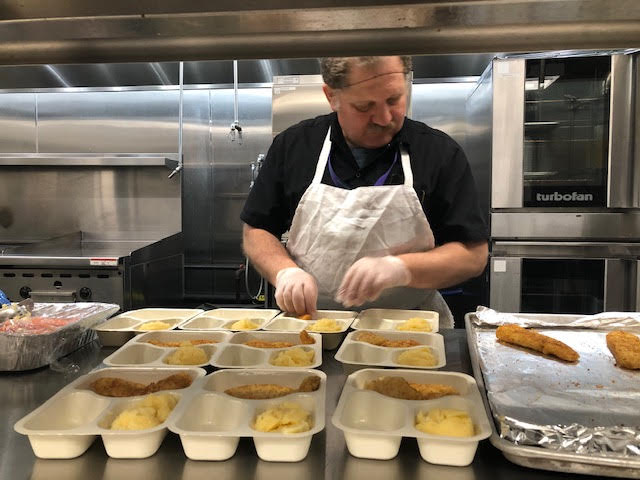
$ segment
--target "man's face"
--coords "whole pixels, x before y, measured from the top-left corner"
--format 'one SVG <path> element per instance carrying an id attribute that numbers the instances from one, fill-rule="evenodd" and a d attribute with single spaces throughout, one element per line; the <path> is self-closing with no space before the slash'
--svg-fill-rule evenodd
<path id="1" fill-rule="evenodd" d="M 386 57 L 380 62 L 373 65 L 352 67 L 348 81 L 349 86 L 341 89 L 332 89 L 325 84 L 324 89 L 332 108 L 336 113 L 345 138 L 351 145 L 367 148 L 377 148 L 388 144 L 396 133 L 401 129 L 406 112 L 407 94 L 407 84 L 403 69 L 402 61 L 397 57 Z"/>

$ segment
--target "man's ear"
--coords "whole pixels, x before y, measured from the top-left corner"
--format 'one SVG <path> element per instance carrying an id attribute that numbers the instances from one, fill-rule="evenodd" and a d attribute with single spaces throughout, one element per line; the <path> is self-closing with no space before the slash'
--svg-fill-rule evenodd
<path id="1" fill-rule="evenodd" d="M 338 91 L 332 88 L 325 84 L 323 84 L 323 91 L 329 103 L 331 108 L 334 112 L 338 110 L 339 106 Z"/>

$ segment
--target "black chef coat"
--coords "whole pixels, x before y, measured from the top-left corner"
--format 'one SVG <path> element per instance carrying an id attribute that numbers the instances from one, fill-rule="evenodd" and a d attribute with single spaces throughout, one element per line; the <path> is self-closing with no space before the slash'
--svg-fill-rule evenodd
<path id="1" fill-rule="evenodd" d="M 350 188 L 373 185 L 391 166 L 401 143 L 409 152 L 414 181 L 414 187 L 438 245 L 453 241 L 467 242 L 482 241 L 488 238 L 487 227 L 479 207 L 475 185 L 465 154 L 456 142 L 443 132 L 433 129 L 422 123 L 405 118 L 402 128 L 376 160 L 362 168 L 358 166 L 344 138 L 335 112 L 301 122 L 289 128 L 275 137 L 241 214 L 242 221 L 253 227 L 267 230 L 278 238 L 289 229 L 299 201 L 312 181 L 321 149 L 330 124 L 332 147 L 330 157 L 333 168 L 339 179 Z M 401 184 L 405 181 L 400 160 L 395 163 L 385 185 Z M 321 183 L 333 185 L 328 167 Z"/>

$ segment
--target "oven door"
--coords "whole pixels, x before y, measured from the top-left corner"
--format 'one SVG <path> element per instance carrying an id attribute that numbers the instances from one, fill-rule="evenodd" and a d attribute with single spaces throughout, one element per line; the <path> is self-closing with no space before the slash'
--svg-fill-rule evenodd
<path id="1" fill-rule="evenodd" d="M 516 58 L 494 60 L 492 74 L 493 87 L 492 184 L 492 208 L 638 208 L 638 185 L 632 181 L 634 159 L 635 77 L 638 66 L 638 55 L 615 54 L 610 56 Z"/>
<path id="2" fill-rule="evenodd" d="M 593 314 L 605 311 L 636 311 L 640 305 L 638 294 L 639 271 L 638 266 L 639 244 L 609 244 L 566 242 L 494 242 L 490 266 L 490 307 L 500 311 L 512 312 L 571 314 Z"/>

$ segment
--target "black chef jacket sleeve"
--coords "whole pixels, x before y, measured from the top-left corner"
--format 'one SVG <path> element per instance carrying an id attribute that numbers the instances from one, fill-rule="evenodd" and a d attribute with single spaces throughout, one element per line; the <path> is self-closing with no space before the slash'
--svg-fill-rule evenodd
<path id="1" fill-rule="evenodd" d="M 241 213 L 241 220 L 252 227 L 266 230 L 278 238 L 287 230 L 289 213 L 284 191 L 284 163 L 285 159 L 284 136 L 281 134 L 276 136 L 269 150 L 252 189 Z"/>
<path id="2" fill-rule="evenodd" d="M 435 183 L 435 187 L 427 206 L 428 216 L 437 246 L 451 241 L 465 242 L 476 242 L 488 239 L 488 230 L 479 206 L 478 197 L 471 170 L 465 155 L 461 148 L 457 144 L 455 150 L 448 160 L 441 164 Z"/>

